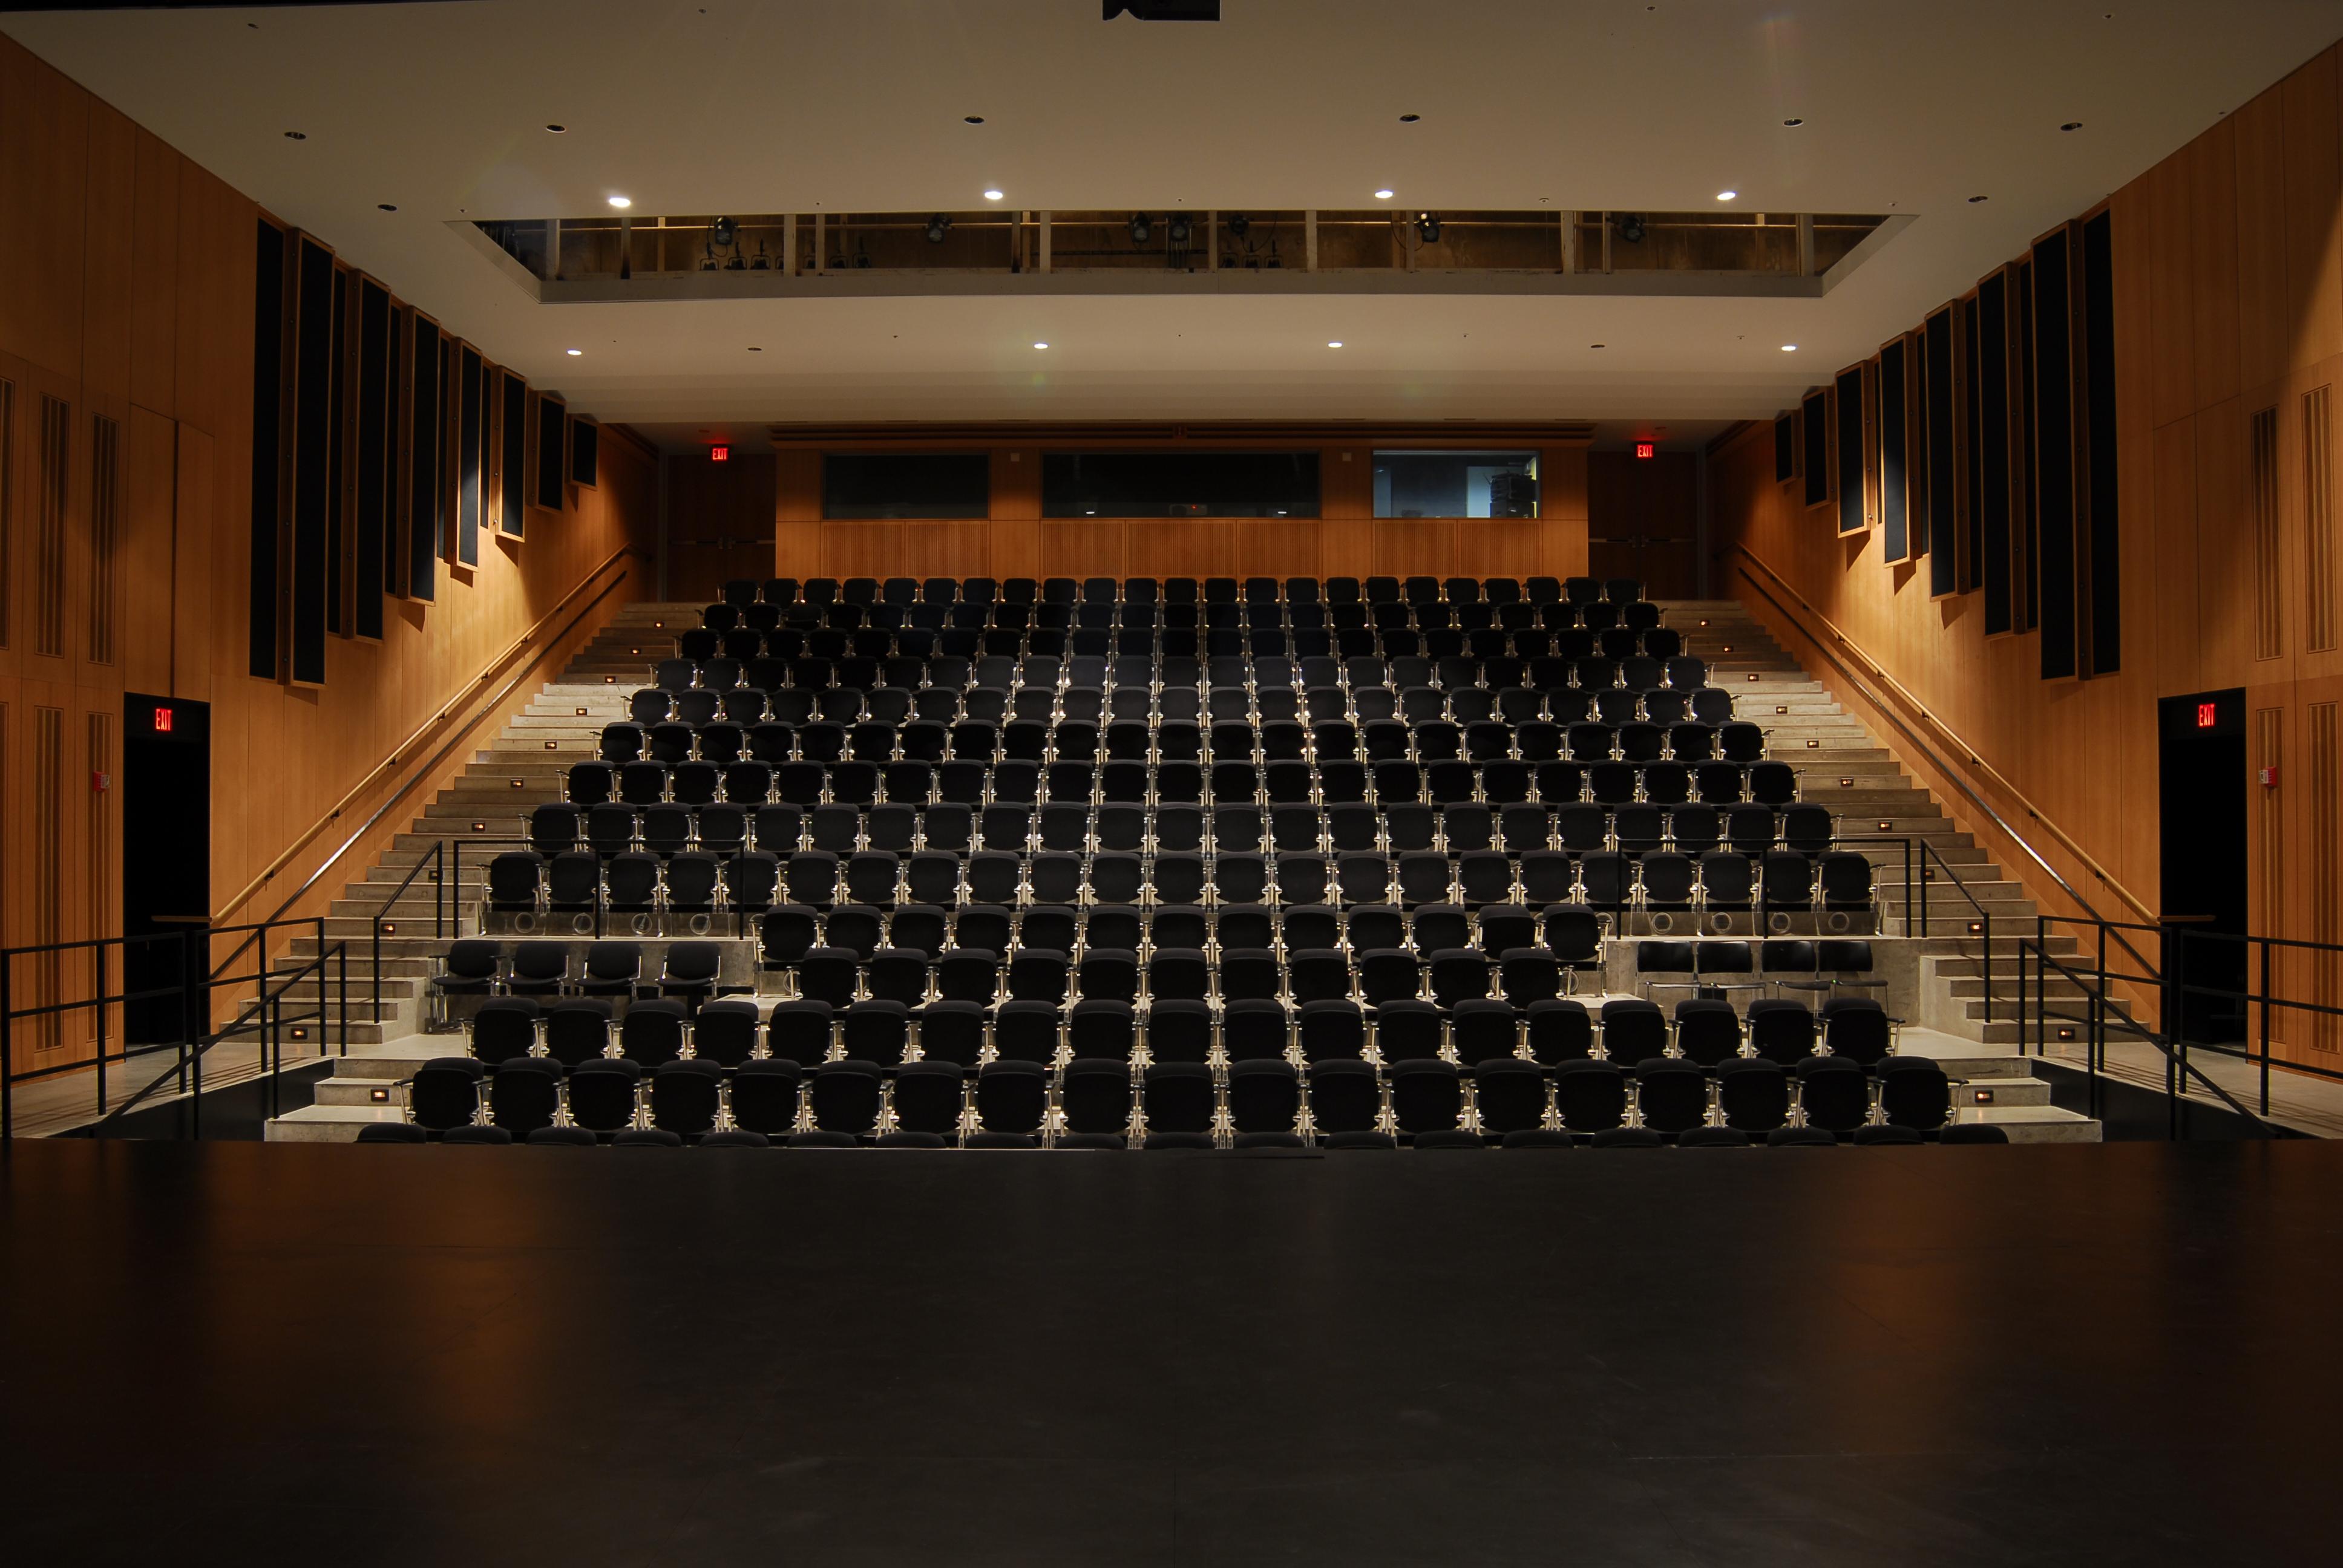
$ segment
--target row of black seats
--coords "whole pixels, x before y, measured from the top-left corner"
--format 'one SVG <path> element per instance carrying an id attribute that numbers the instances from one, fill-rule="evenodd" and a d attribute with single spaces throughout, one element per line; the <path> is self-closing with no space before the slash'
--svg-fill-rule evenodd
<path id="1" fill-rule="evenodd" d="M 427 1131 L 488 1122 L 522 1134 L 558 1123 L 611 1135 L 645 1122 L 682 1136 L 735 1127 L 773 1137 L 816 1131 L 861 1140 L 910 1131 L 952 1142 L 991 1135 L 1145 1141 L 1172 1134 L 1202 1148 L 1247 1136 L 1302 1141 L 1343 1135 L 1488 1140 L 1543 1131 L 1589 1137 L 1630 1127 L 1672 1137 L 1715 1126 L 1757 1134 L 1801 1124 L 1838 1136 L 1883 1123 L 1926 1135 L 1950 1121 L 1950 1081 L 1938 1065 L 1919 1058 L 1894 1058 L 1875 1075 L 1845 1060 L 1819 1056 L 1789 1070 L 1771 1061 L 1739 1058 L 1712 1074 L 1689 1062 L 1651 1058 L 1626 1070 L 1608 1061 L 1574 1061 L 1551 1070 L 1512 1057 L 1462 1067 L 1443 1060 L 1318 1061 L 1303 1070 L 1284 1060 L 1248 1060 L 1218 1072 L 1205 1063 L 1167 1062 L 1137 1070 L 1126 1060 L 1075 1059 L 1060 1067 L 1005 1060 L 971 1070 L 951 1061 L 911 1061 L 891 1071 L 850 1058 L 806 1069 L 792 1061 L 758 1059 L 729 1070 L 697 1059 L 645 1070 L 627 1059 L 595 1060 L 570 1069 L 541 1058 L 513 1059 L 489 1071 L 473 1058 L 437 1059 L 410 1081 L 410 1117 Z"/>
<path id="2" fill-rule="evenodd" d="M 1208 603 L 1507 602 L 1629 603 L 1642 600 L 1642 585 L 1637 579 L 1548 577 L 1481 578 L 1386 576 L 1274 578 L 1270 577 L 1039 578 L 978 576 L 967 578 L 823 578 L 728 580 L 721 601 L 736 607 L 757 603 L 1034 603 L 1204 602 Z"/>
<path id="3" fill-rule="evenodd" d="M 837 658 L 847 651 L 871 656 L 917 650 L 958 652 L 1015 642 L 1015 638 L 948 636 L 951 633 L 1030 634 L 1044 642 L 1033 651 L 1093 651 L 1164 638 L 1172 652 L 1196 652 L 1199 633 L 1280 631 L 1296 634 L 1293 645 L 1262 651 L 1322 650 L 1317 634 L 1335 633 L 1334 646 L 1355 642 L 1351 632 L 1415 633 L 1452 652 L 1468 647 L 1483 657 L 1554 651 L 1557 647 L 1666 654 L 1682 650 L 1681 630 L 1665 628 L 1654 605 L 1494 605 L 1382 606 L 950 606 L 920 604 L 906 608 L 833 606 L 821 608 L 710 606 L 699 625 L 677 633 L 680 650 L 698 658 L 718 649 L 744 658 L 768 653 Z M 1207 635 L 1202 645 L 1227 649 L 1231 639 Z"/>
<path id="4" fill-rule="evenodd" d="M 1863 854 L 1710 850 L 1701 855 L 1483 851 L 1453 857 L 1438 850 L 1391 855 L 1376 851 L 1260 853 L 1001 852 L 798 851 L 786 858 L 753 850 L 730 854 L 570 851 L 548 858 L 529 849 L 495 856 L 488 873 L 488 908 L 496 912 L 675 910 L 709 910 L 718 906 L 753 913 L 781 902 L 812 907 L 920 905 L 1255 905 L 1586 904 L 1607 910 L 1868 913 L 1874 906 L 1874 869 Z"/>
<path id="5" fill-rule="evenodd" d="M 948 1150 L 955 1145 L 937 1134 L 896 1132 L 864 1141 L 849 1134 L 806 1132 L 777 1138 L 733 1127 L 690 1138 L 657 1127 L 629 1127 L 606 1138 L 573 1125 L 547 1125 L 518 1140 L 509 1130 L 490 1124 L 462 1124 L 437 1134 L 412 1121 L 374 1122 L 360 1129 L 357 1143 L 435 1144 L 488 1146 L 764 1149 L 821 1151 L 875 1149 Z M 1758 1137 L 1728 1127 L 1694 1128 L 1671 1140 L 1647 1129 L 1624 1127 L 1581 1139 L 1568 1132 L 1542 1130 L 1504 1134 L 1493 1146 L 1503 1149 L 1546 1149 L 1835 1147 L 1842 1141 L 1821 1128 L 1792 1124 Z M 963 1141 L 958 1147 L 982 1150 L 1122 1150 L 1131 1147 L 1125 1138 L 1069 1135 L 1044 1142 L 1011 1135 L 977 1135 Z M 1915 1130 L 1884 1123 L 1858 1128 L 1848 1141 L 1856 1146 L 1925 1145 L 1932 1140 Z M 1946 1125 L 1937 1140 L 1946 1144 L 2006 1144 L 2008 1138 L 1999 1127 L 1980 1122 Z M 1396 1151 L 1397 1141 L 1383 1133 L 1334 1135 L 1317 1146 L 1328 1150 Z M 1298 1137 L 1237 1134 L 1229 1146 L 1237 1151 L 1308 1148 Z M 1409 1144 L 1418 1150 L 1492 1148 L 1483 1137 L 1463 1140 L 1428 1135 Z M 1197 1144 L 1182 1135 L 1161 1135 L 1142 1141 L 1143 1149 L 1193 1151 Z"/>
<path id="6" fill-rule="evenodd" d="M 1201 628 L 1131 627 L 870 626 L 860 623 L 878 615 L 832 609 L 822 618 L 843 625 L 737 628 L 723 633 L 703 628 L 675 634 L 678 649 L 696 658 L 729 656 L 749 665 L 760 660 L 792 663 L 815 655 L 837 667 L 831 678 L 840 683 L 872 684 L 870 666 L 884 666 L 892 684 L 917 684 L 916 674 L 893 675 L 895 669 L 939 658 L 1035 656 L 1179 660 L 1252 658 L 1256 661 L 1368 656 L 1438 660 L 1466 655 L 1513 663 L 1587 648 L 1576 636 L 1633 629 L 1650 640 L 1646 654 L 1671 646 L 1652 618 L 1622 617 L 1626 626 L 1603 625 L 1473 628 L 1459 627 L 1205 627 Z M 777 685 L 778 678 L 749 673 L 741 678 L 750 684 Z M 792 655 L 789 648 L 798 635 L 806 637 L 806 653 Z M 790 678 L 793 684 L 824 684 L 818 678 Z M 845 638 L 845 654 L 835 653 L 835 637 Z"/>
<path id="7" fill-rule="evenodd" d="M 1166 762 L 971 759 L 894 760 L 578 763 L 565 776 L 565 798 L 571 804 L 686 805 L 785 803 L 809 807 L 830 800 L 866 806 L 878 803 L 1082 801 L 1104 804 L 1565 804 L 1584 800 L 1611 808 L 1636 803 L 1788 806 L 1800 797 L 1800 776 L 1786 763 L 1466 760 Z"/>
<path id="8" fill-rule="evenodd" d="M 934 804 L 709 806 L 540 805 L 528 819 L 529 848 L 546 856 L 583 849 L 611 856 L 636 848 L 664 856 L 693 848 L 722 856 L 748 849 L 785 856 L 801 849 L 964 853 L 1095 850 L 1242 853 L 1440 850 L 1454 856 L 1495 849 L 1517 856 L 1553 849 L 1580 855 L 1613 849 L 1632 856 L 1666 849 L 1694 856 L 1723 847 L 1756 856 L 1778 847 L 1819 856 L 1837 842 L 1835 819 L 1820 805 L 1718 807 L 1526 803 L 1496 808 L 1476 803 L 1429 806 L 1306 805 L 1203 807 L 1071 803 Z"/>
<path id="9" fill-rule="evenodd" d="M 1347 633 L 1323 647 L 1288 646 L 1282 635 L 1261 633 L 1199 653 L 1167 633 L 1125 633 L 1125 646 L 1047 649 L 1013 635 L 1000 648 L 962 648 L 910 646 L 910 633 L 837 657 L 718 650 L 660 659 L 652 666 L 652 685 L 669 692 L 900 688 L 956 690 L 1011 685 L 1056 690 L 1091 689 L 1117 688 L 1246 687 L 1257 690 L 1296 688 L 1389 686 L 1468 689 L 1693 691 L 1713 688 L 1705 660 L 1682 654 L 1491 650 L 1485 654 L 1396 634 L 1362 634 L 1353 647 Z M 1037 678 L 1031 667 L 1053 667 Z"/>
<path id="10" fill-rule="evenodd" d="M 747 727 L 768 721 L 795 726 L 815 722 L 885 724 L 1081 720 L 1095 723 L 1320 722 L 1346 720 L 1359 725 L 1394 719 L 1412 724 L 1444 719 L 1462 725 L 1496 720 L 1508 725 L 1601 723 L 1616 728 L 1639 721 L 1667 727 L 1689 721 L 1715 728 L 1732 723 L 1731 693 L 1713 686 L 1692 690 L 1561 688 L 1406 685 L 1212 686 L 1031 687 L 1007 682 L 970 687 L 831 686 L 767 690 L 751 684 L 722 689 L 644 688 L 629 695 L 628 722 L 646 727 L 675 722 L 693 730 L 718 722 Z"/>
<path id="11" fill-rule="evenodd" d="M 469 1021 L 473 1055 L 492 1064 L 539 1053 L 568 1066 L 612 1055 L 649 1066 L 690 1056 L 732 1067 L 764 1057 L 809 1065 L 845 1057 L 895 1065 L 916 1060 L 1059 1061 L 1075 1057 L 1222 1063 L 1258 1060 L 1483 1060 L 1515 1056 L 1550 1067 L 1570 1060 L 1682 1058 L 1709 1070 L 1745 1055 L 1791 1067 L 1818 1053 L 1875 1067 L 1889 1059 L 1895 1025 L 1876 1000 L 1832 997 L 1817 1013 L 1795 1000 L 1759 998 L 1743 1013 L 1717 997 L 1689 996 L 1669 1014 L 1648 998 L 1612 998 L 1593 1010 L 1558 991 L 1553 955 L 1527 949 L 1506 955 L 1500 970 L 1511 996 L 1487 994 L 1499 970 L 1480 954 L 1364 954 L 1355 988 L 1321 963 L 1341 955 L 1302 952 L 1287 966 L 1270 951 L 1222 955 L 1222 973 L 1200 952 L 1160 950 L 1142 963 L 1128 953 L 996 955 L 954 949 L 932 966 L 921 955 L 883 949 L 861 960 L 841 950 L 815 950 L 792 971 L 801 992 L 764 1008 L 756 1000 L 718 997 L 693 1008 L 666 997 L 636 1000 L 618 1016 L 609 997 L 492 996 L 481 1000 Z M 1436 1000 L 1423 990 L 1426 975 L 1461 993 Z"/>
<path id="12" fill-rule="evenodd" d="M 1544 720 L 1456 722 L 1449 719 L 1316 720 L 1234 719 L 1197 721 L 1035 719 L 891 720 L 880 719 L 640 724 L 630 720 L 606 725 L 598 739 L 601 760 L 621 764 L 645 759 L 672 767 L 695 759 L 726 765 L 747 759 L 776 765 L 789 761 L 971 760 L 1191 762 L 1331 762 L 1556 760 L 1755 764 L 1765 759 L 1765 738 L 1759 725 L 1582 721 L 1562 726 Z"/>

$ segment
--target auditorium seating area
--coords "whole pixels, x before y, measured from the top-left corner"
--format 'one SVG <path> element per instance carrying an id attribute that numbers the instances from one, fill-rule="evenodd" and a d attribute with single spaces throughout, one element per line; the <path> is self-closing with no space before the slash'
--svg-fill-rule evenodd
<path id="1" fill-rule="evenodd" d="M 615 915 L 632 931 L 798 930 L 821 911 L 997 906 L 1272 907 L 1585 904 L 1623 930 L 1875 930 L 1871 864 L 1838 841 L 1830 810 L 1801 800 L 1797 771 L 1765 757 L 1765 739 L 1631 580 L 1369 579 L 822 579 L 734 584 L 602 735 L 599 759 L 569 769 L 566 801 L 532 814 L 528 846 L 490 866 L 488 911 L 508 930 L 602 930 Z"/>
<path id="2" fill-rule="evenodd" d="M 468 1054 L 427 1061 L 409 1083 L 412 1119 L 368 1137 L 827 1147 L 1107 1148 L 1715 1146 L 1982 1137 L 1950 1121 L 1951 1083 L 1936 1063 L 1898 1056 L 1868 940 L 1876 925 L 1870 868 L 1781 761 L 1631 580 L 845 579 L 730 584 L 566 779 L 565 799 L 530 811 L 528 842 L 488 867 L 481 938 L 456 942 L 431 983 L 434 1016 L 467 1034 Z M 1605 978 L 1614 948 L 1632 953 L 1632 995 Z"/>

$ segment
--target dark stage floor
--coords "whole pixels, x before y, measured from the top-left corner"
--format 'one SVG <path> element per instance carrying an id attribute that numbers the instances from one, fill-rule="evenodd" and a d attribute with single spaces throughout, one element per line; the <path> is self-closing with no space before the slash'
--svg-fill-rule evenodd
<path id="1" fill-rule="evenodd" d="M 0 1541 L 19 1563 L 1172 1563 L 2287 1564 L 2333 1562 L 2343 1518 L 2329 1437 L 2343 1401 L 2333 1322 L 2343 1295 L 2343 1146 L 2327 1143 L 1346 1156 L 1290 1161 L 1182 1155 L 689 1153 L 59 1141 L 17 1144 L 0 1169 L 6 1450 Z"/>

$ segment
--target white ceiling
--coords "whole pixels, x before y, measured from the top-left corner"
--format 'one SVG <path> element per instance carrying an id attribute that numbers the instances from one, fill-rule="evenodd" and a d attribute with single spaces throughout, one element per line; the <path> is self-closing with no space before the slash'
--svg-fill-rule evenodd
<path id="1" fill-rule="evenodd" d="M 1101 23 L 1095 0 L 453 0 L 453 4 L 13 14 L 0 27 L 182 150 L 581 410 L 670 435 L 790 420 L 1227 418 L 1584 419 L 1693 427 L 1768 414 L 2154 163 L 2335 39 L 2336 0 L 1227 0 L 1220 25 Z M 1918 221 L 1822 300 L 1422 297 L 933 298 L 536 305 L 448 226 L 451 219 L 598 214 L 617 191 L 640 214 L 970 209 L 990 185 L 1021 208 L 1358 208 L 1387 185 L 1404 205 L 1437 208 L 1704 209 L 1732 187 L 1743 210 L 1917 214 Z"/>

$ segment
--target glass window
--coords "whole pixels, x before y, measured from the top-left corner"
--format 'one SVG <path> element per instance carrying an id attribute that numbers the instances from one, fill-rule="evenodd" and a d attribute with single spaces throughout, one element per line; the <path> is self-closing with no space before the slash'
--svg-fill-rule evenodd
<path id="1" fill-rule="evenodd" d="M 1379 518 L 1534 518 L 1538 516 L 1537 454 L 1534 451 L 1385 450 L 1374 453 L 1375 516 Z"/>
<path id="2" fill-rule="evenodd" d="M 826 454 L 823 458 L 823 517 L 831 519 L 896 518 L 982 518 L 989 516 L 990 457 L 980 452 L 965 454 Z"/>
<path id="3" fill-rule="evenodd" d="M 1131 453 L 1050 453 L 1043 456 L 1042 513 L 1047 518 L 1318 517 L 1320 508 L 1319 458 L 1315 452 L 1198 452 L 1171 450 Z"/>

